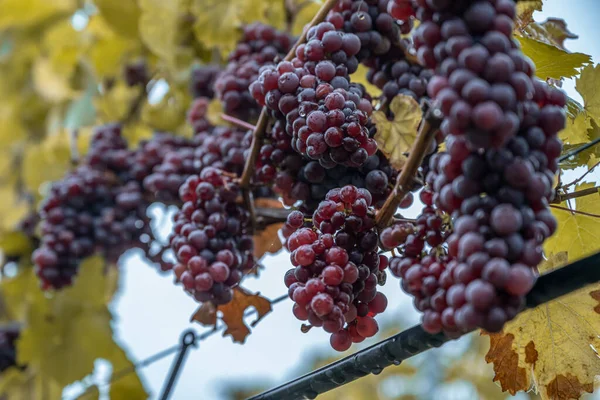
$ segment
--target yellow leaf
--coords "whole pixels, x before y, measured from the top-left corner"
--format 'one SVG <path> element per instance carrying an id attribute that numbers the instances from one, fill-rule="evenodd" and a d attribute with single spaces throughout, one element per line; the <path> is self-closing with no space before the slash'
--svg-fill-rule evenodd
<path id="1" fill-rule="evenodd" d="M 0 103 L 0 145 L 4 148 L 10 148 L 9 146 L 26 138 L 27 137 L 27 133 L 21 121 L 20 108 L 21 105 L 18 98 L 9 97 Z"/>
<path id="2" fill-rule="evenodd" d="M 379 97 L 382 93 L 381 89 L 370 83 L 367 79 L 366 75 L 368 70 L 365 66 L 361 64 L 355 73 L 351 75 L 351 82 L 362 84 L 366 89 L 369 94 L 373 97 Z"/>
<path id="3" fill-rule="evenodd" d="M 139 96 L 139 88 L 128 87 L 124 82 L 120 81 L 108 91 L 103 93 L 99 96 L 95 96 L 93 100 L 98 114 L 102 121 L 119 121 L 123 120 L 129 111 L 131 103 Z"/>
<path id="4" fill-rule="evenodd" d="M 596 349 L 600 348 L 600 284 L 596 284 L 529 311 L 520 314 L 512 321 L 506 324 L 503 331 L 497 334 L 490 334 L 490 349 L 486 357 L 487 363 L 494 363 L 495 376 L 494 380 L 501 384 L 503 391 L 508 391 L 514 395 L 517 391 L 528 390 L 531 386 L 536 385 L 542 399 L 560 400 L 577 399 L 585 392 L 592 392 L 595 377 L 600 374 L 600 360 Z M 562 252 L 550 256 L 549 260 L 540 266 L 540 271 L 548 271 L 566 263 L 568 253 Z"/>
<path id="5" fill-rule="evenodd" d="M 569 53 L 554 46 L 525 37 L 516 37 L 520 43 L 524 54 L 532 59 L 537 68 L 536 75 L 540 78 L 544 80 L 551 78 L 557 79 L 573 77 L 578 73 L 577 69 L 591 63 L 591 57 L 585 54 L 579 53 Z"/>
<path id="6" fill-rule="evenodd" d="M 33 269 L 24 270 L 25 279 L 13 279 L 2 284 L 3 293 L 9 295 L 18 291 L 27 296 L 26 324 L 17 343 L 18 362 L 36 370 L 41 377 L 57 382 L 62 387 L 86 376 L 93 370 L 95 360 L 99 358 L 105 359 L 112 363 L 114 371 L 132 367 L 124 352 L 112 338 L 111 317 L 107 304 L 112 296 L 113 283 L 104 272 L 105 267 L 102 257 L 92 257 L 83 262 L 73 286 L 51 295 L 45 294 L 39 289 L 35 289 L 37 282 Z M 129 399 L 146 398 L 145 391 L 137 375 L 133 374 L 128 376 L 113 389 L 118 397 L 110 398 Z"/>
<path id="7" fill-rule="evenodd" d="M 517 10 L 517 26 L 521 29 L 525 27 L 530 23 L 533 22 L 533 12 L 542 10 L 542 0 L 526 0 L 524 1 L 520 1 L 516 4 Z"/>
<path id="8" fill-rule="evenodd" d="M 546 243 L 544 247 L 547 254 L 555 254 L 565 251 L 569 253 L 569 259 L 574 260 L 585 256 L 599 249 L 600 249 L 600 219 L 593 217 L 553 208 L 552 213 L 556 217 L 558 224 L 558 230 Z M 599 214 L 600 208 L 600 194 L 577 198 L 575 210 L 594 214 Z M 584 184 L 577 186 L 576 190 L 581 190 L 594 186 L 591 184 Z M 568 203 L 562 203 L 561 207 L 568 207 Z"/>
<path id="9" fill-rule="evenodd" d="M 71 165 L 71 158 L 70 139 L 67 132 L 64 130 L 59 133 L 47 136 L 42 143 L 29 145 L 25 152 L 22 166 L 23 182 L 30 193 L 37 195 L 41 194 L 40 189 L 41 185 L 47 182 L 54 181 L 62 178 Z M 91 130 L 83 130 L 79 130 L 77 147 L 80 154 L 85 154 L 89 145 L 89 141 L 91 134 Z"/>
<path id="10" fill-rule="evenodd" d="M 33 81 L 37 91 L 48 100 L 52 102 L 59 102 L 75 97 L 75 92 L 70 87 L 68 82 L 69 76 L 63 74 L 55 70 L 54 69 L 49 59 L 40 58 L 35 64 L 33 70 Z"/>
<path id="11" fill-rule="evenodd" d="M 13 231 L 15 232 L 8 232 L 0 235 L 0 250 L 4 255 L 9 256 L 18 256 L 30 253 L 33 249 L 32 248 L 32 244 L 26 235 L 22 232 Z"/>
<path id="12" fill-rule="evenodd" d="M 183 39 L 187 36 L 186 28 L 191 29 L 191 26 L 187 27 L 188 4 L 189 0 L 172 0 L 168 1 L 158 0 L 140 0 L 139 5 L 142 13 L 139 22 L 139 28 L 140 38 L 149 49 L 160 58 L 165 60 L 171 66 L 177 64 L 177 60 L 183 58 L 191 57 L 190 50 L 183 49 L 181 46 Z"/>
<path id="13" fill-rule="evenodd" d="M 138 32 L 138 22 L 140 14 L 140 10 L 136 0 L 94 0 L 94 3 L 98 8 L 104 18 L 114 31 L 128 37 L 136 37 Z"/>
<path id="14" fill-rule="evenodd" d="M 380 111 L 373 112 L 372 119 L 377 126 L 377 131 L 375 138 L 381 151 L 389 157 L 391 165 L 400 170 L 408 158 L 404 155 L 409 151 L 416 137 L 418 127 L 422 118 L 422 112 L 420 106 L 413 98 L 403 95 L 398 95 L 391 101 L 390 110 L 394 116 L 393 121 L 389 121 L 384 112 Z"/>
<path id="15" fill-rule="evenodd" d="M 235 0 L 231 1 L 213 0 L 195 0 L 192 6 L 192 11 L 196 19 L 194 26 L 194 32 L 198 40 L 209 48 L 216 47 L 223 48 L 225 53 L 233 49 L 241 34 L 241 26 L 242 22 L 241 13 L 245 8 L 243 5 L 246 0 Z M 264 3 L 250 0 L 246 3 L 253 3 L 256 9 L 262 9 Z"/>
<path id="16" fill-rule="evenodd" d="M 560 139 L 566 144 L 572 145 L 586 143 L 589 141 L 588 131 L 591 127 L 591 119 L 584 111 L 573 118 L 568 117 L 565 129 L 559 133 Z"/>
<path id="17" fill-rule="evenodd" d="M 565 21 L 563 19 L 555 18 L 548 18 L 547 20 L 540 24 L 548 33 L 552 39 L 559 47 L 564 48 L 564 41 L 567 39 L 576 39 L 579 37 L 571 32 L 570 32 Z"/>
<path id="18" fill-rule="evenodd" d="M 296 0 L 295 5 L 299 8 L 294 15 L 294 19 L 291 33 L 298 36 L 301 35 L 305 26 L 310 23 L 312 19 L 321 7 L 324 1 L 308 1 Z"/>
<path id="19" fill-rule="evenodd" d="M 590 157 L 590 158 L 587 165 L 589 169 L 596 167 L 600 162 L 600 159 L 594 154 L 593 153 Z"/>
<path id="20" fill-rule="evenodd" d="M 12 230 L 29 211 L 31 207 L 26 199 L 22 198 L 19 194 L 16 187 L 13 185 L 8 184 L 0 186 L 0 200 L 2 203 L 2 207 L 0 207 L 0 232 Z"/>
<path id="21" fill-rule="evenodd" d="M 70 14 L 77 8 L 77 1 L 75 0 L 0 0 L 0 31 L 10 27 L 16 27 L 30 25 L 42 22 L 56 16 Z"/>
<path id="22" fill-rule="evenodd" d="M 582 70 L 581 75 L 576 81 L 576 88 L 583 98 L 585 110 L 595 119 L 600 120 L 600 65 L 593 66 L 592 64 Z"/>
<path id="23" fill-rule="evenodd" d="M 124 126 L 122 134 L 131 148 L 136 148 L 141 141 L 149 139 L 153 136 L 153 132 L 151 128 L 141 123 L 136 124 L 131 124 Z"/>
<path id="24" fill-rule="evenodd" d="M 153 104 L 145 103 L 142 109 L 142 121 L 154 130 L 163 131 L 174 131 L 180 126 L 185 119 L 187 105 L 186 96 L 184 93 L 176 91 L 172 88 L 158 104 Z"/>
<path id="25" fill-rule="evenodd" d="M 70 77 L 74 72 L 82 48 L 83 38 L 73 27 L 69 20 L 63 20 L 51 26 L 45 33 L 43 43 L 46 52 L 51 63 L 52 69 L 64 77 Z"/>

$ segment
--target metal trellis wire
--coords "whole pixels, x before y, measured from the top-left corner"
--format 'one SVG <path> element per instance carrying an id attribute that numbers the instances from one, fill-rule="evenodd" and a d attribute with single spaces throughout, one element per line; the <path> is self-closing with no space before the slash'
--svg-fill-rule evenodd
<path id="1" fill-rule="evenodd" d="M 398 365 L 403 361 L 418 354 L 435 347 L 439 347 L 451 339 L 442 334 L 433 335 L 425 332 L 420 325 L 411 328 L 354 354 L 249 399 L 250 400 L 280 400 L 313 399 L 323 393 L 341 386 L 372 373 L 379 374 L 385 368 L 392 365 Z M 526 298 L 526 308 L 533 308 L 594 283 L 600 281 L 600 252 L 541 276 L 532 290 Z"/>

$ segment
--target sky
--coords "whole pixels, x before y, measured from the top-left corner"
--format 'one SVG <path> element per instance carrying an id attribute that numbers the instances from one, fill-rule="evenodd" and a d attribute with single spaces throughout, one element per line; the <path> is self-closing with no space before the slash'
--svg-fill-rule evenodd
<path id="1" fill-rule="evenodd" d="M 171 398 L 179 400 L 196 399 L 219 400 L 221 391 L 228 381 L 264 382 L 268 386 L 279 384 L 298 375 L 298 366 L 316 353 L 335 355 L 329 346 L 328 334 L 317 328 L 306 334 L 300 333 L 300 323 L 291 313 L 292 302 L 287 300 L 274 306 L 274 310 L 256 326 L 244 345 L 235 344 L 229 339 L 217 334 L 200 343 L 197 348 L 191 350 Z M 135 255 L 121 263 L 121 290 L 111 305 L 115 318 L 113 324 L 116 339 L 123 345 L 133 360 L 141 360 L 177 343 L 182 331 L 192 328 L 199 332 L 206 331 L 200 325 L 188 323 L 197 305 L 180 287 L 173 284 L 172 275 L 159 273 Z M 545 0 L 544 12 L 535 14 L 536 20 L 542 21 L 548 17 L 555 16 L 565 19 L 571 31 L 580 36 L 578 40 L 567 41 L 569 50 L 590 54 L 596 63 L 600 58 L 600 29 L 597 18 L 600 13 L 600 0 Z M 258 292 L 268 298 L 274 298 L 284 294 L 283 275 L 290 266 L 288 253 L 282 252 L 278 255 L 266 257 L 263 262 L 266 267 L 259 279 L 248 279 L 243 286 Z M 396 280 L 392 278 L 382 290 L 388 298 L 390 306 L 380 321 L 401 322 L 407 327 L 418 322 L 419 317 L 413 310 L 412 301 L 402 293 Z M 138 372 L 152 394 L 151 399 L 157 398 L 173 360 L 172 355 Z M 430 395 L 434 399 L 463 399 L 472 398 L 467 388 Z M 578 98 L 573 82 L 567 81 L 563 87 L 571 97 Z M 462 344 L 452 343 L 440 351 L 451 352 L 459 348 Z M 104 379 L 109 371 L 99 362 L 100 380 Z M 416 216 L 420 207 L 416 205 L 407 213 L 407 217 Z"/>

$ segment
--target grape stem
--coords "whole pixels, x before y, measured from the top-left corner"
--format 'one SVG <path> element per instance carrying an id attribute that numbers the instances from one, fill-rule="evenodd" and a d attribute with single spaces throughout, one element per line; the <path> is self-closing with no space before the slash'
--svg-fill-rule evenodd
<path id="1" fill-rule="evenodd" d="M 256 126 L 244 121 L 234 117 L 227 114 L 221 113 L 223 114 L 220 114 L 221 119 L 225 121 L 233 124 L 244 129 L 246 129 L 254 131 L 256 128 Z"/>
<path id="2" fill-rule="evenodd" d="M 442 121 L 442 114 L 440 110 L 436 108 L 430 108 L 425 115 L 407 161 L 399 175 L 396 185 L 383 206 L 376 215 L 376 225 L 381 229 L 389 226 L 401 202 L 409 192 L 417 172 L 424 159 L 425 154 L 436 134 Z"/>
<path id="3" fill-rule="evenodd" d="M 597 195 L 600 191 L 600 187 L 593 187 L 584 189 L 570 193 L 560 194 L 556 194 L 555 199 L 551 202 L 554 204 L 559 204 L 566 201 L 591 195 Z"/>
<path id="4" fill-rule="evenodd" d="M 240 179 L 240 187 L 246 191 L 249 187 L 254 173 L 256 161 L 269 120 L 267 108 L 263 107 L 254 131 L 250 151 L 245 166 L 244 170 Z M 337 4 L 338 0 L 327 0 L 322 6 L 309 24 L 304 30 L 302 34 L 293 47 L 288 53 L 285 58 L 286 62 L 292 60 L 295 55 L 297 47 L 306 42 L 307 33 L 310 28 L 316 25 L 324 20 L 331 9 Z"/>
<path id="5" fill-rule="evenodd" d="M 590 217 L 596 218 L 600 218 L 600 215 L 586 212 L 578 210 L 560 206 L 554 205 L 550 205 L 550 207 L 556 209 L 573 213 L 574 214 L 578 214 Z"/>
<path id="6" fill-rule="evenodd" d="M 80 160 L 80 155 L 78 149 L 77 143 L 78 139 L 78 130 L 76 129 L 72 129 L 69 131 L 70 159 L 71 164 L 73 167 L 77 166 Z"/>

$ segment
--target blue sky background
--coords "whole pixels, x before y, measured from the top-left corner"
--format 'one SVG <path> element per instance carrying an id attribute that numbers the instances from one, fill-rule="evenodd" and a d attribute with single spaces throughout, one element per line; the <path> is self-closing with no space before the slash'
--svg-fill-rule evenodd
<path id="1" fill-rule="evenodd" d="M 334 353 L 329 347 L 327 334 L 320 330 L 313 330 L 306 334 L 300 333 L 300 323 L 292 316 L 290 300 L 274 306 L 274 311 L 258 324 L 244 346 L 236 344 L 218 334 L 200 343 L 198 348 L 191 351 L 172 397 L 177 400 L 196 399 L 218 400 L 225 381 L 245 380 L 251 383 L 264 382 L 270 386 L 283 382 L 298 373 L 298 366 L 313 353 Z M 134 255 L 122 263 L 121 291 L 111 306 L 116 316 L 114 323 L 115 334 L 134 360 L 140 360 L 178 342 L 180 333 L 191 326 L 188 320 L 198 305 L 178 287 L 173 284 L 171 276 L 158 273 Z M 579 35 L 580 39 L 568 41 L 569 50 L 590 54 L 596 63 L 600 58 L 600 0 L 545 0 L 544 12 L 535 14 L 536 21 L 554 16 L 565 19 L 571 31 Z M 250 289 L 259 291 L 268 298 L 274 298 L 284 294 L 283 276 L 290 264 L 286 252 L 264 259 L 265 268 L 259 280 L 249 278 L 244 285 Z M 389 300 L 390 308 L 380 319 L 390 322 L 401 322 L 408 326 L 417 322 L 419 318 L 413 310 L 412 303 L 400 290 L 395 279 L 390 279 L 383 289 Z M 139 373 L 156 399 L 174 357 L 169 357 L 144 369 Z M 466 389 L 432 396 L 441 399 L 466 399 L 472 397 Z M 101 382 L 110 371 L 102 363 L 98 363 L 98 378 Z M 564 87 L 570 96 L 579 98 L 571 81 L 567 81 Z M 408 214 L 415 215 L 421 207 L 415 206 Z M 455 343 L 446 346 L 459 348 L 464 345 Z M 192 325 L 198 332 L 204 331 L 199 325 Z M 486 365 L 482 358 L 482 368 Z"/>

